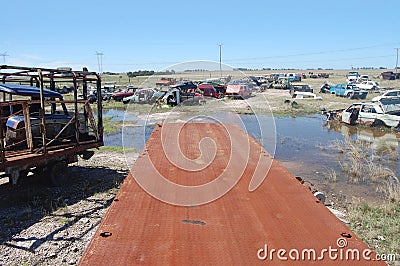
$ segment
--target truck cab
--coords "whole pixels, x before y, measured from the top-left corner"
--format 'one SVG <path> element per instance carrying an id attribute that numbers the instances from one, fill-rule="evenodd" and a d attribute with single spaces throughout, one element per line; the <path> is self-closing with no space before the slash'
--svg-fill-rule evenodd
<path id="1" fill-rule="evenodd" d="M 347 75 L 347 80 L 346 78 L 347 83 L 353 83 L 357 82 L 360 76 L 359 72 L 355 71 L 350 71 Z"/>

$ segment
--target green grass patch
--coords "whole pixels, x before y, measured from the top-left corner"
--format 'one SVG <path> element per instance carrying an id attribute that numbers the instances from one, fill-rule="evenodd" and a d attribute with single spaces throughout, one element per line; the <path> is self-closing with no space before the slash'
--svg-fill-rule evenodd
<path id="1" fill-rule="evenodd" d="M 112 121 L 112 118 L 114 117 L 106 117 L 102 119 L 104 120 L 103 121 L 104 133 L 105 134 L 111 133 L 118 132 L 121 127 L 121 126 L 123 123 L 123 121 Z"/>
<path id="2" fill-rule="evenodd" d="M 378 204 L 363 202 L 354 206 L 349 212 L 350 228 L 360 237 L 374 250 L 379 254 L 397 254 L 397 260 L 400 260 L 400 201 L 389 201 L 384 203 Z"/>
<path id="3" fill-rule="evenodd" d="M 134 148 L 125 148 L 118 146 L 101 146 L 103 147 L 99 147 L 99 151 L 102 152 L 116 152 L 120 153 L 129 152 L 134 152 L 138 151 Z"/>
<path id="4" fill-rule="evenodd" d="M 102 101 L 103 109 L 106 110 L 110 109 L 125 110 L 127 105 L 125 104 L 121 101 L 110 100 L 108 101 Z"/>

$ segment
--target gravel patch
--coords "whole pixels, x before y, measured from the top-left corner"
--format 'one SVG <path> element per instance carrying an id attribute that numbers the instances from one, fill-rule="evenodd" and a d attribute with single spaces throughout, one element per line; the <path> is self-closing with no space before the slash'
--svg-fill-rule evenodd
<path id="1" fill-rule="evenodd" d="M 30 176 L 21 180 L 17 186 L 12 186 L 4 180 L 0 186 L 0 265 L 76 265 L 80 259 L 117 192 L 121 184 L 128 173 L 124 155 L 116 152 L 98 152 L 88 161 L 81 161 L 70 165 L 71 175 L 71 182 L 63 187 L 48 187 L 40 182 L 36 176 Z"/>

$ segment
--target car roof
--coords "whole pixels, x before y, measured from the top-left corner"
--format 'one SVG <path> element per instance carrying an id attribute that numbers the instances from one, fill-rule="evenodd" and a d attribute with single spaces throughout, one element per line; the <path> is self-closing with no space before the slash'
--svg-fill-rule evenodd
<path id="1" fill-rule="evenodd" d="M 153 88 L 149 87 L 150 88 L 146 88 L 138 89 L 137 92 L 146 91 L 150 90 L 155 91 L 157 91 Z"/>
<path id="2" fill-rule="evenodd" d="M 368 104 L 379 105 L 379 102 L 376 102 L 369 101 L 365 102 L 355 102 L 350 104 L 349 106 L 356 105 L 361 105 Z"/>
<path id="3" fill-rule="evenodd" d="M 14 95 L 29 96 L 34 96 L 39 97 L 40 95 L 40 88 L 32 86 L 23 85 L 15 84 L 0 84 L 0 92 L 2 92 Z M 52 91 L 45 89 L 43 89 L 43 93 L 44 97 L 57 98 L 62 98 L 62 94 L 58 93 L 59 92 Z"/>
<path id="4" fill-rule="evenodd" d="M 384 94 L 388 93 L 389 92 L 394 92 L 398 91 L 396 92 L 400 91 L 400 89 L 394 89 L 390 90 L 387 90 Z"/>
<path id="5" fill-rule="evenodd" d="M 199 88 L 211 88 L 214 86 L 212 84 L 204 83 L 203 84 L 199 84 L 198 87 Z"/>

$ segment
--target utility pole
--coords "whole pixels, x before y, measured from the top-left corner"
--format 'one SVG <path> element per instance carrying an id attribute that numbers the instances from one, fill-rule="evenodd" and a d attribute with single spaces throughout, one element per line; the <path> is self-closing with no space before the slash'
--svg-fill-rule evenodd
<path id="1" fill-rule="evenodd" d="M 102 63 L 103 65 L 102 60 L 102 56 L 105 55 L 101 52 L 97 52 L 96 50 L 96 54 L 98 63 L 99 74 L 103 73 L 102 72 Z"/>
<path id="2" fill-rule="evenodd" d="M 396 51 L 396 63 L 395 72 L 397 75 L 398 61 L 398 56 L 399 48 L 394 48 Z"/>
<path id="3" fill-rule="evenodd" d="M 220 74 L 221 79 L 222 77 L 222 45 L 224 44 L 218 44 L 219 48 L 219 58 Z"/>
<path id="4" fill-rule="evenodd" d="M 7 54 L 7 52 L 3 52 L 5 53 L 1 53 L 0 56 L 4 57 L 3 58 L 3 62 L 5 65 L 5 57 L 10 55 Z"/>

